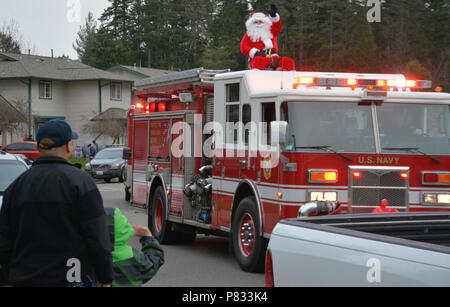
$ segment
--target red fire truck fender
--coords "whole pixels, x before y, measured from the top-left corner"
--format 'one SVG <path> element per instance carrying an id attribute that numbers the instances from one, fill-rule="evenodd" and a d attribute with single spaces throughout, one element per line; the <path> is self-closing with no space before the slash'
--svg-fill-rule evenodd
<path id="1" fill-rule="evenodd" d="M 158 186 L 162 186 L 163 190 L 164 188 L 165 201 L 166 201 L 165 205 L 167 206 L 168 202 L 168 196 L 166 192 L 167 190 L 165 182 L 162 176 L 159 175 L 161 174 L 153 175 L 150 181 L 148 193 L 149 197 L 148 204 L 148 209 L 150 209 L 151 204 L 150 200 L 152 196 L 152 194 L 156 189 Z M 166 220 L 168 216 L 167 215 L 168 210 L 166 210 L 166 214 L 165 218 Z"/>
<path id="2" fill-rule="evenodd" d="M 234 214 L 238 207 L 240 202 L 245 198 L 250 196 L 254 196 L 256 200 L 256 203 L 259 215 L 258 218 L 261 226 L 259 231 L 259 235 L 263 237 L 263 215 L 261 199 L 259 191 L 257 185 L 253 181 L 248 179 L 243 179 L 238 185 L 234 194 L 233 198 L 231 214 L 231 218 L 230 221 L 233 221 Z"/>

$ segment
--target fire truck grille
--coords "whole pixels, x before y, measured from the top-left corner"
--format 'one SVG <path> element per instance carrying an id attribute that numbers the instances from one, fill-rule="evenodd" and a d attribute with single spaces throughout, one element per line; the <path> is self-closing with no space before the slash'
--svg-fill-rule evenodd
<path id="1" fill-rule="evenodd" d="M 387 199 L 390 208 L 394 208 L 400 211 L 405 211 L 408 205 L 409 179 L 409 168 L 405 167 L 351 167 L 349 169 L 349 190 L 351 213 L 361 213 L 370 212 L 377 207 L 379 207 L 383 199 Z M 407 174 L 406 178 L 401 177 Z"/>

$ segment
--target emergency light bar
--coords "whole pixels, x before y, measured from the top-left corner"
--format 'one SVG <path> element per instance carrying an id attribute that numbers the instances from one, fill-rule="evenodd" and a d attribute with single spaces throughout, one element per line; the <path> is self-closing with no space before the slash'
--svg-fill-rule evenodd
<path id="1" fill-rule="evenodd" d="M 397 80 L 389 79 L 368 79 L 346 78 L 323 78 L 307 77 L 303 76 L 294 79 L 293 87 L 296 89 L 300 86 L 313 86 L 336 87 L 350 87 L 354 89 L 356 88 L 379 89 L 387 90 L 391 88 L 408 88 L 423 89 L 432 87 L 432 82 L 428 80 L 415 80 L 395 79 Z"/>
<path id="2" fill-rule="evenodd" d="M 148 103 L 138 102 L 129 109 L 135 110 L 140 113 L 150 114 L 156 112 L 166 112 L 167 110 L 167 106 L 165 103 L 157 101 L 153 101 Z"/>

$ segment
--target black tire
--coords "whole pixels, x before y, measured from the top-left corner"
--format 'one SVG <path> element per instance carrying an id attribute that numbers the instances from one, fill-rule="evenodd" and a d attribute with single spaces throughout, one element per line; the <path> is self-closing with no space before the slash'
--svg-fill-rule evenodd
<path id="1" fill-rule="evenodd" d="M 120 183 L 123 183 L 126 179 L 125 174 L 125 170 L 126 169 L 122 168 L 120 175 L 118 178 Z"/>
<path id="2" fill-rule="evenodd" d="M 234 254 L 238 263 L 243 271 L 257 273 L 264 272 L 266 249 L 267 251 L 268 240 L 259 235 L 261 228 L 256 200 L 254 197 L 247 197 L 241 201 L 234 215 L 232 223 L 232 238 Z M 248 231 L 241 230 L 243 225 L 247 223 Z M 248 247 L 242 242 L 242 238 L 247 239 Z"/>
<path id="3" fill-rule="evenodd" d="M 125 201 L 129 202 L 130 200 L 131 202 L 131 197 L 130 188 L 125 188 Z"/>
<path id="4" fill-rule="evenodd" d="M 148 225 L 154 237 L 162 244 L 172 244 L 177 242 L 177 233 L 171 230 L 173 224 L 165 219 L 167 207 L 166 204 L 166 199 L 164 189 L 160 186 L 156 188 L 156 189 L 151 197 L 151 206 L 149 209 L 148 221 Z"/>

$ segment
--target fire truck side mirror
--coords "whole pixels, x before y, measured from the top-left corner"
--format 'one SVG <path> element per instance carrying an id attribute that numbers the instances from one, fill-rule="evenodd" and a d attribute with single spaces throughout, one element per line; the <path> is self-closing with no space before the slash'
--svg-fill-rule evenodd
<path id="1" fill-rule="evenodd" d="M 132 153 L 130 148 L 124 148 L 123 150 L 123 154 L 122 156 L 124 160 L 131 160 L 132 156 L 132 154 L 130 153 Z"/>
<path id="2" fill-rule="evenodd" d="M 271 121 L 271 126 L 272 146 L 280 145 L 282 147 L 286 147 L 289 143 L 289 126 L 287 122 L 285 121 L 273 121 L 272 123 Z"/>

